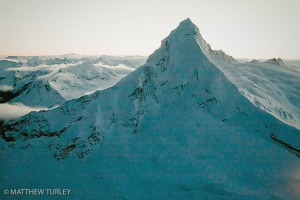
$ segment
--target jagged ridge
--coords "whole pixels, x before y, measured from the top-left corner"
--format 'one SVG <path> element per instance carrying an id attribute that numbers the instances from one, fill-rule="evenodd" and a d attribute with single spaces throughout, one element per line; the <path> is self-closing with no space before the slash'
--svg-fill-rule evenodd
<path id="1" fill-rule="evenodd" d="M 144 65 L 137 69 L 111 88 L 67 102 L 58 108 L 44 112 L 31 113 L 17 120 L 8 122 L 4 126 L 3 138 L 14 142 L 15 147 L 29 144 L 36 145 L 37 137 L 58 161 L 73 156 L 90 159 L 90 164 L 101 169 L 99 176 L 118 187 L 118 198 L 144 197 L 149 191 L 152 197 L 174 197 L 180 194 L 185 199 L 194 191 L 204 195 L 213 190 L 209 195 L 215 198 L 239 198 L 247 196 L 259 198 L 275 196 L 284 197 L 289 193 L 283 188 L 283 192 L 274 193 L 284 178 L 275 175 L 285 167 L 299 167 L 299 159 L 276 142 L 283 141 L 296 149 L 299 148 L 299 131 L 286 125 L 250 103 L 214 64 L 208 56 L 210 51 L 203 51 L 208 48 L 196 28 L 189 19 L 184 21 L 162 42 L 161 47 L 152 54 Z M 107 193 L 114 193 L 115 188 L 109 186 L 105 190 L 98 187 L 100 197 L 107 198 Z M 144 183 L 148 183 L 152 188 L 141 187 Z M 265 186 L 262 192 L 257 182 Z M 274 181 L 279 185 L 269 184 Z M 273 141 L 276 135 L 277 141 Z M 154 187 L 155 193 L 151 192 Z"/>

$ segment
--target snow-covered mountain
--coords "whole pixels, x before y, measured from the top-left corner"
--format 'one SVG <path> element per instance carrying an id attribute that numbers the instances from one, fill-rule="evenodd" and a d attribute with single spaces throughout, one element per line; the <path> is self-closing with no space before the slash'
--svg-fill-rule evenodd
<path id="1" fill-rule="evenodd" d="M 33 57 L 25 57 L 9 56 L 0 61 L 0 90 L 2 102 L 17 103 L 21 103 L 25 105 L 34 107 L 41 106 L 50 108 L 59 105 L 70 99 L 77 98 L 90 93 L 110 87 L 117 82 L 123 77 L 145 62 L 145 57 L 123 57 L 101 56 L 93 56 L 85 57 L 72 55 L 45 57 L 47 56 Z"/>
<path id="2" fill-rule="evenodd" d="M 166 38 L 161 43 L 161 47 L 150 56 L 145 64 L 128 75 L 112 87 L 92 94 L 68 101 L 59 107 L 48 111 L 32 112 L 16 120 L 9 121 L 4 124 L 2 131 L 1 169 L 5 169 L 1 174 L 1 188 L 30 188 L 34 187 L 57 188 L 71 188 L 73 197 L 93 199 L 296 199 L 299 194 L 300 166 L 300 130 L 286 124 L 269 113 L 256 106 L 247 99 L 231 81 L 229 72 L 224 74 L 219 68 L 221 64 L 235 63 L 237 61 L 220 51 L 212 51 L 210 47 L 202 38 L 197 27 L 187 18 Z"/>
<path id="3" fill-rule="evenodd" d="M 241 62 L 228 62 L 223 60 L 213 59 L 213 61 L 216 65 L 228 78 L 232 82 L 236 85 L 241 93 L 250 100 L 253 104 L 271 114 L 287 124 L 300 129 L 300 70 L 295 67 L 285 64 L 283 60 L 274 58 L 266 61 L 253 60 L 248 62 L 239 63 Z"/>

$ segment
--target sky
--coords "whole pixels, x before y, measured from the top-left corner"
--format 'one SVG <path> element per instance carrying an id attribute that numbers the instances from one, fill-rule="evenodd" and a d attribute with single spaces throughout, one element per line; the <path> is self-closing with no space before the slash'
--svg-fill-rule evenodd
<path id="1" fill-rule="evenodd" d="M 0 55 L 57 55 L 71 53 L 94 55 L 104 54 L 109 55 L 149 55 L 160 46 L 160 42 L 184 19 L 189 18 L 199 27 L 201 35 L 214 49 L 221 50 L 236 58 L 254 58 L 258 59 L 278 57 L 286 59 L 300 59 L 300 0 L 294 0 L 182 0 L 76 0 L 0 0 Z"/>

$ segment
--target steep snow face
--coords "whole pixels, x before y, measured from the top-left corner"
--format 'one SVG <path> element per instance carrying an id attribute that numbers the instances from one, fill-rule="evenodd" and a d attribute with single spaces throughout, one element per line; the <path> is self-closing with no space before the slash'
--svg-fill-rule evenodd
<path id="1" fill-rule="evenodd" d="M 241 93 L 256 106 L 265 111 L 271 114 L 285 123 L 300 130 L 300 71 L 296 68 L 287 66 L 281 58 L 275 58 L 262 62 L 256 60 L 246 63 L 239 63 L 232 57 L 227 55 L 221 50 L 216 51 L 212 50 L 209 44 L 207 44 L 200 34 L 199 30 L 196 26 L 192 32 L 186 35 L 194 34 L 203 54 L 226 75 L 231 82 L 235 84 Z M 188 19 L 183 22 L 183 29 L 186 29 L 188 25 L 192 25 Z"/>
<path id="2" fill-rule="evenodd" d="M 215 51 L 211 49 L 210 45 L 203 40 L 197 28 L 195 32 L 197 36 L 197 41 L 202 51 L 210 61 L 222 71 L 232 83 L 234 83 L 242 94 L 256 106 L 265 111 L 271 114 L 285 123 L 300 130 L 300 73 L 299 68 L 294 66 L 292 67 L 285 64 L 281 58 L 273 58 L 263 62 L 254 59 L 253 61 L 242 63 L 238 62 L 232 57 L 227 55 L 222 51 Z M 298 61 L 290 61 L 290 62 L 297 65 Z"/>
<path id="3" fill-rule="evenodd" d="M 1 169 L 6 169 L 1 176 L 0 188 L 42 186 L 46 188 L 57 187 L 71 187 L 76 198 L 127 199 L 269 199 L 275 198 L 295 199 L 299 188 L 299 157 L 300 131 L 283 123 L 249 102 L 212 62 L 208 56 L 214 54 L 204 50 L 206 46 L 197 29 L 188 18 L 183 22 L 161 43 L 161 47 L 152 54 L 144 65 L 134 71 L 110 88 L 72 100 L 53 110 L 31 113 L 16 120 L 4 123 L 2 134 Z M 50 154 L 56 159 L 48 159 Z"/>
<path id="4" fill-rule="evenodd" d="M 229 79 L 229 80 L 235 84 L 243 95 L 255 105 L 265 111 L 271 114 L 285 123 L 298 129 L 300 129 L 300 72 L 297 68 L 288 66 L 280 59 L 273 58 L 264 62 L 253 60 L 250 62 L 241 63 L 237 62 L 233 63 L 219 62 L 221 61 L 215 62 L 217 67 L 222 70 Z"/>

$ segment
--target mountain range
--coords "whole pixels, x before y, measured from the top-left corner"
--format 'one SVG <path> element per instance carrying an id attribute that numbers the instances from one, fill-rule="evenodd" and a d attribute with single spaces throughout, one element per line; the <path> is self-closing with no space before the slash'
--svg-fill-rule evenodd
<path id="1" fill-rule="evenodd" d="M 21 103 L 27 106 L 37 107 L 36 106 L 49 108 L 60 105 L 68 100 L 80 97 L 111 86 L 117 82 L 126 75 L 145 62 L 145 58 L 136 56 L 121 57 L 105 56 L 84 56 L 73 54 L 59 56 L 42 56 L 38 57 L 22 56 L 8 56 L 0 61 L 0 98 L 0 102 L 17 103 Z"/>
<path id="2" fill-rule="evenodd" d="M 299 70 L 285 65 L 281 59 L 272 59 L 265 62 L 255 61 L 241 64 L 221 51 L 213 51 L 201 36 L 199 29 L 187 18 L 161 42 L 161 46 L 147 59 L 146 63 L 136 69 L 109 88 L 66 101 L 62 105 L 47 111 L 33 112 L 14 120 L 5 121 L 1 131 L 1 180 L 1 188 L 33 188 L 37 187 L 54 188 L 71 188 L 74 196 L 81 199 L 244 199 L 297 199 L 300 194 L 300 157 L 299 100 Z M 87 74 L 80 64 L 71 73 L 76 75 Z M 274 76 L 282 73 L 289 75 L 292 79 L 281 81 L 280 76 Z M 59 80 L 59 75 L 55 74 L 50 80 Z M 39 61 L 34 60 L 29 62 L 33 65 L 39 65 Z M 67 73 L 67 69 L 63 67 L 59 73 Z M 93 71 L 90 75 L 96 76 L 101 73 Z M 53 81 L 50 88 L 55 88 Z M 291 88 L 286 91 L 281 88 Z"/>

